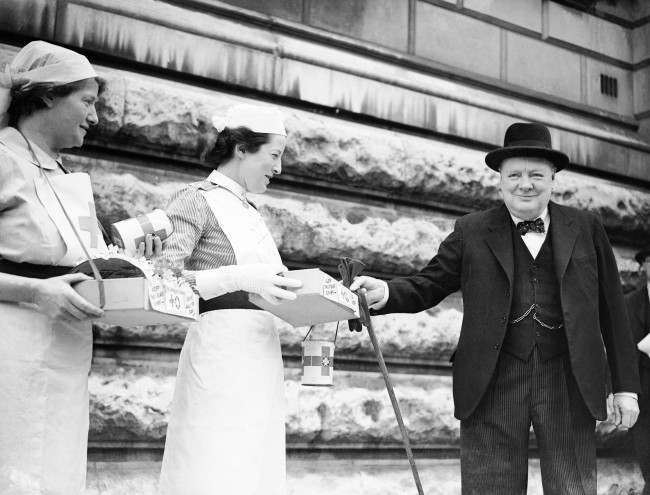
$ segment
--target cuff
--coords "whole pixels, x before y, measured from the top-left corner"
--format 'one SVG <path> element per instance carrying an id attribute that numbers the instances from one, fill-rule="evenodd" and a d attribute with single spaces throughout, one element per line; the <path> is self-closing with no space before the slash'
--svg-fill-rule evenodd
<path id="1" fill-rule="evenodd" d="M 628 392 L 616 392 L 618 393 L 614 393 L 614 397 L 618 397 L 616 396 L 623 397 L 629 397 L 634 399 L 638 401 L 638 396 L 636 393 Z"/>
<path id="2" fill-rule="evenodd" d="M 200 295 L 196 282 L 196 276 L 195 272 L 189 271 L 183 271 L 182 275 L 183 279 L 187 282 L 195 294 Z"/>
<path id="3" fill-rule="evenodd" d="M 381 300 L 369 306 L 369 309 L 378 310 L 382 309 L 386 304 L 388 300 L 389 296 L 389 291 L 387 283 L 384 281 L 379 281 L 383 284 L 384 288 L 384 294 Z"/>

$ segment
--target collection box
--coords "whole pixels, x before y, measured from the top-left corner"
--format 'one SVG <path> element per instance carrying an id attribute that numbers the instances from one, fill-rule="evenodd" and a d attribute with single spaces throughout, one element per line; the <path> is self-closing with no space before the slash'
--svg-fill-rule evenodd
<path id="1" fill-rule="evenodd" d="M 189 286 L 180 286 L 177 282 L 165 280 L 156 276 L 148 278 L 144 277 L 103 279 L 105 294 L 104 316 L 96 321 L 114 325 L 127 326 L 165 324 L 197 321 L 199 316 L 198 303 L 198 297 Z M 98 282 L 94 280 L 86 280 L 74 285 L 75 290 L 90 302 L 98 306 L 100 300 Z"/>
<path id="2" fill-rule="evenodd" d="M 325 323 L 359 318 L 359 307 L 358 296 L 333 278 L 319 269 L 306 269 L 302 270 L 287 271 L 284 276 L 302 281 L 302 287 L 293 290 L 297 293 L 297 298 L 292 301 L 284 301 L 278 304 L 272 304 L 256 294 L 251 294 L 248 299 L 254 304 L 264 310 L 268 311 L 294 326 L 307 326 Z"/>

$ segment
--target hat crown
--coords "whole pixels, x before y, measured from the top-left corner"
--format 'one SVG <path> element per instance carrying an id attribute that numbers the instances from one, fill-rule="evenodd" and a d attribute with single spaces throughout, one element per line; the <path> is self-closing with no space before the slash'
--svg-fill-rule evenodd
<path id="1" fill-rule="evenodd" d="M 506 131 L 504 138 L 504 148 L 519 146 L 528 146 L 542 148 L 552 149 L 550 132 L 546 126 L 536 123 L 513 123 Z"/>

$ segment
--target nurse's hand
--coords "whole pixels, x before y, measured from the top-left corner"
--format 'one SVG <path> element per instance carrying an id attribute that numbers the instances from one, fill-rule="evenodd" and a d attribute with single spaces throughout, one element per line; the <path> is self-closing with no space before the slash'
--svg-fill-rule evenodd
<path id="1" fill-rule="evenodd" d="M 83 321 L 101 317 L 104 313 L 102 309 L 92 304 L 78 294 L 71 285 L 92 278 L 82 273 L 75 273 L 52 278 L 37 280 L 34 285 L 32 301 L 37 307 L 38 311 L 54 319 L 69 321 Z"/>
<path id="2" fill-rule="evenodd" d="M 148 259 L 159 256 L 162 251 L 162 241 L 158 235 L 152 234 L 145 234 L 145 241 L 139 244 L 138 249 L 136 253 L 136 257 L 141 257 L 143 256 Z"/>
<path id="3" fill-rule="evenodd" d="M 257 264 L 233 265 L 223 266 L 215 269 L 195 271 L 196 286 L 202 298 L 208 299 L 236 291 L 244 291 L 257 294 L 272 303 L 276 304 L 283 300 L 294 300 L 297 296 L 295 292 L 287 289 L 298 288 L 302 286 L 302 281 L 282 276 L 279 274 L 288 270 L 281 264 L 273 264 L 255 263 Z"/>
<path id="4" fill-rule="evenodd" d="M 237 283 L 240 289 L 249 292 L 254 293 L 259 295 L 270 303 L 277 304 L 284 300 L 294 300 L 298 297 L 294 291 L 284 289 L 298 288 L 302 286 L 302 282 L 299 280 L 282 276 L 281 273 L 288 270 L 284 265 L 264 264 L 251 264 L 249 265 L 236 265 L 233 267 L 238 278 Z"/>

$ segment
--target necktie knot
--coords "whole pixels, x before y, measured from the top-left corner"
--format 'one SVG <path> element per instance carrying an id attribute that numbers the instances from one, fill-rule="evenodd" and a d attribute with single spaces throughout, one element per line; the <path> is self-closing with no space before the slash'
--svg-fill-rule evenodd
<path id="1" fill-rule="evenodd" d="M 544 233 L 545 231 L 544 221 L 540 218 L 533 220 L 529 220 L 516 223 L 516 228 L 518 232 L 522 236 L 529 232 Z"/>

